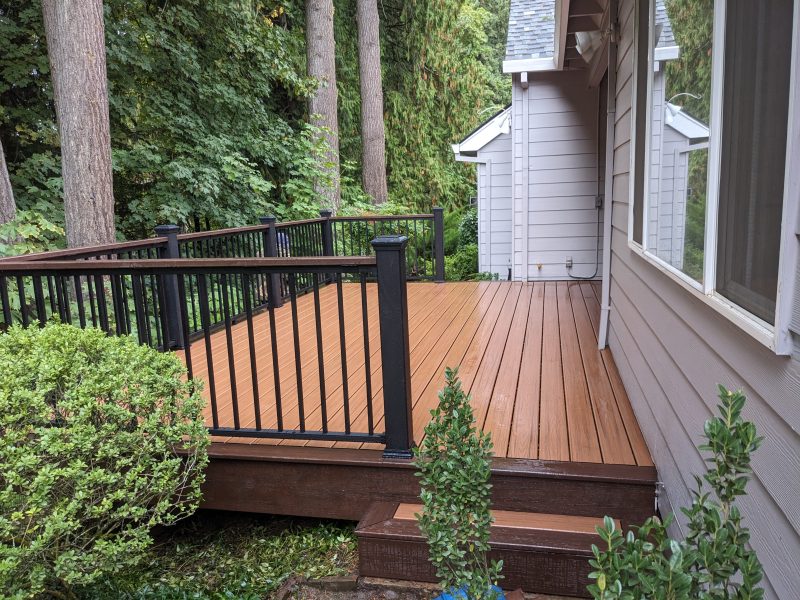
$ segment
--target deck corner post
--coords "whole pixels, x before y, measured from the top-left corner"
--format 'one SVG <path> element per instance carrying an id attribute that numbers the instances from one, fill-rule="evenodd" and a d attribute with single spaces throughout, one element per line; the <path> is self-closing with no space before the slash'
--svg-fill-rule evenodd
<path id="1" fill-rule="evenodd" d="M 180 302 L 184 300 L 180 298 L 177 274 L 172 274 L 164 275 L 164 300 L 165 306 L 161 309 L 165 311 L 167 330 L 165 337 L 165 349 L 181 349 L 185 348 L 183 333 Z M 155 234 L 159 237 L 165 237 L 167 241 L 166 246 L 161 247 L 159 251 L 159 259 L 176 259 L 180 258 L 179 246 L 177 237 L 180 230 L 179 226 L 172 224 L 155 226 Z"/>
<path id="2" fill-rule="evenodd" d="M 321 209 L 319 212 L 320 216 L 323 220 L 321 223 L 323 256 L 334 256 L 333 230 L 331 219 L 333 215 L 333 211 L 330 209 Z M 324 279 L 330 283 L 334 279 L 332 274 L 327 274 Z"/>
<path id="3" fill-rule="evenodd" d="M 333 235 L 331 219 L 333 215 L 333 211 L 330 209 L 321 209 L 319 212 L 321 218 L 325 220 L 322 221 L 322 236 L 323 256 L 334 256 L 333 245 Z"/>
<path id="4" fill-rule="evenodd" d="M 434 280 L 437 282 L 445 282 L 444 253 L 444 211 L 443 207 L 436 206 L 432 208 L 433 216 L 434 250 Z"/>
<path id="5" fill-rule="evenodd" d="M 260 224 L 268 226 L 263 232 L 264 240 L 264 249 L 265 257 L 279 257 L 277 231 L 276 225 L 277 217 L 270 215 L 259 217 Z M 267 292 L 269 307 L 277 308 L 283 305 L 283 297 L 281 290 L 280 273 L 271 273 L 268 278 L 268 288 Z"/>
<path id="6" fill-rule="evenodd" d="M 409 334 L 405 249 L 409 238 L 401 235 L 378 236 L 372 243 L 376 258 L 383 387 L 386 442 L 383 457 L 411 459 L 414 444 L 413 434 Z"/>

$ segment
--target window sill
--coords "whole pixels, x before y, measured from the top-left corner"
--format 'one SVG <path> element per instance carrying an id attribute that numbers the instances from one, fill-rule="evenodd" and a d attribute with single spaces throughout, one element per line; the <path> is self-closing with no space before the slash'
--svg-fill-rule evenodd
<path id="1" fill-rule="evenodd" d="M 791 350 L 787 351 L 778 347 L 774 326 L 734 304 L 716 292 L 706 293 L 700 284 L 646 250 L 636 243 L 629 240 L 628 247 L 646 262 L 664 274 L 706 305 L 760 343 L 779 355 L 791 354 Z"/>

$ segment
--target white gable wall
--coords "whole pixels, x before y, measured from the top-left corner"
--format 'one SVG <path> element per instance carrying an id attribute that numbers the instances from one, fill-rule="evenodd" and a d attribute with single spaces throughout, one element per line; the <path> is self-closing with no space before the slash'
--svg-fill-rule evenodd
<path id="1" fill-rule="evenodd" d="M 571 274 L 580 277 L 599 275 L 602 255 L 596 251 L 602 235 L 602 212 L 596 209 L 596 199 L 599 193 L 597 148 L 598 90 L 587 88 L 585 71 L 566 71 L 532 75 L 527 101 L 529 139 L 528 183 L 527 269 L 522 272 L 527 279 L 566 279 Z M 572 257 L 574 267 L 568 272 L 566 265 L 567 256 Z"/>
<path id="2" fill-rule="evenodd" d="M 477 157 L 478 180 L 479 242 L 479 271 L 497 274 L 499 279 L 506 279 L 511 262 L 511 188 L 511 176 L 512 168 L 511 149 L 511 133 L 499 135 L 480 150 Z"/>

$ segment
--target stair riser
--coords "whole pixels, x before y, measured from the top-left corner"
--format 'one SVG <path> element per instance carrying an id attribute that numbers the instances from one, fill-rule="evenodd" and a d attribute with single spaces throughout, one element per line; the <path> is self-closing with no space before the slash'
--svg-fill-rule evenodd
<path id="1" fill-rule="evenodd" d="M 586 591 L 590 569 L 588 554 L 561 553 L 556 551 L 495 547 L 489 556 L 495 560 L 503 560 L 503 574 L 502 587 L 509 589 L 521 588 L 527 592 L 582 597 L 589 597 Z M 417 581 L 438 582 L 437 577 L 428 559 L 427 543 L 422 539 L 412 541 L 387 538 L 359 537 L 359 575 Z"/>

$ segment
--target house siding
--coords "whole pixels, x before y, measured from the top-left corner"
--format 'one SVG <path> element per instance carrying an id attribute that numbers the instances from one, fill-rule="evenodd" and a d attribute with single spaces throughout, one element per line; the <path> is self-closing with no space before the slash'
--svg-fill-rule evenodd
<path id="1" fill-rule="evenodd" d="M 596 209 L 595 202 L 602 185 L 598 178 L 597 134 L 598 122 L 598 94 L 596 89 L 587 89 L 584 72 L 530 73 L 528 90 L 524 90 L 515 75 L 512 111 L 513 158 L 514 162 L 513 197 L 514 278 L 519 280 L 567 279 L 570 273 L 580 277 L 597 275 L 602 259 L 601 236 L 602 228 L 602 212 Z M 572 271 L 566 269 L 567 256 L 573 259 Z"/>
<path id="2" fill-rule="evenodd" d="M 703 455 L 695 448 L 701 441 L 703 422 L 715 413 L 717 384 L 743 389 L 748 398 L 744 416 L 755 422 L 760 434 L 767 438 L 753 458 L 754 472 L 747 497 L 740 501 L 746 524 L 751 528 L 751 541 L 765 568 L 764 586 L 769 598 L 797 598 L 800 593 L 800 444 L 800 343 L 796 338 L 792 357 L 777 356 L 628 248 L 627 235 L 630 194 L 631 114 L 634 24 L 634 0 L 621 0 L 619 11 L 621 31 L 617 71 L 611 260 L 609 344 L 665 488 L 658 501 L 663 514 L 690 504 L 693 475 L 704 472 Z M 685 533 L 685 516 L 678 514 L 673 534 Z M 798 317 L 795 305 L 795 328 Z"/>
<path id="3" fill-rule="evenodd" d="M 478 191 L 479 221 L 479 271 L 495 273 L 501 279 L 506 279 L 511 262 L 512 206 L 512 159 L 511 154 L 512 148 L 511 133 L 499 135 L 478 152 L 478 171 L 479 187 Z"/>

